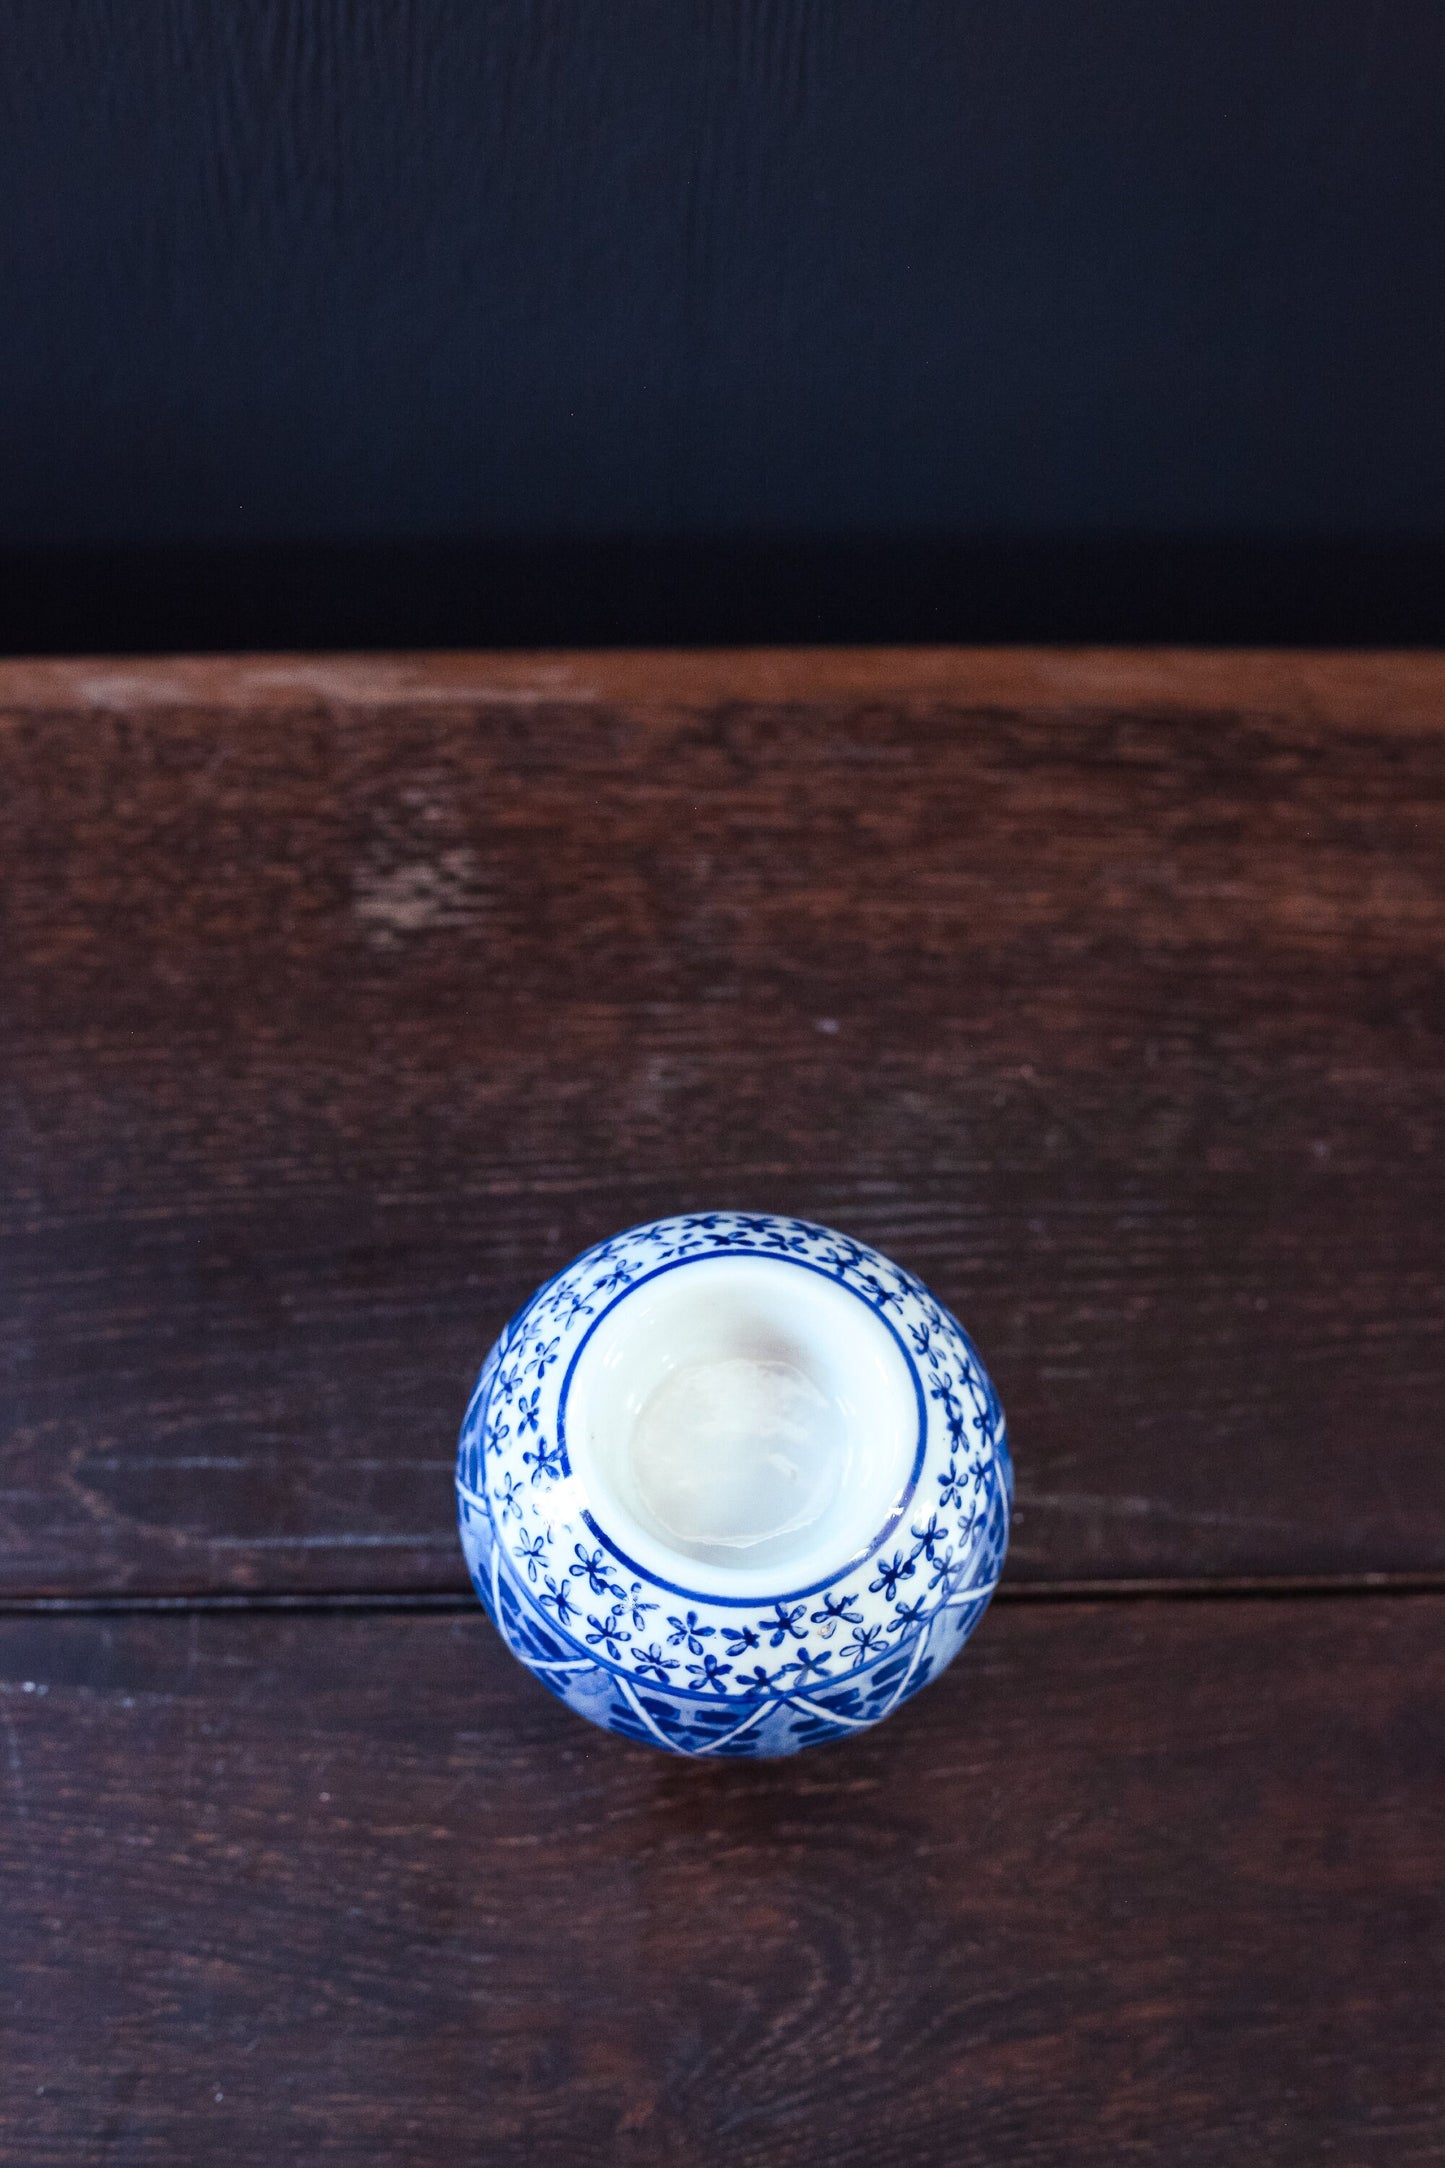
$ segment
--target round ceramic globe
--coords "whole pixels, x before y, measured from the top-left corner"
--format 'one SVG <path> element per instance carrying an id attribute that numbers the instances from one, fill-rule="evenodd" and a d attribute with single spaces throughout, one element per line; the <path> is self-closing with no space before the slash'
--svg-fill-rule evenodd
<path id="1" fill-rule="evenodd" d="M 518 1311 L 486 1358 L 462 1425 L 457 1472 L 460 1534 L 474 1586 L 513 1653 L 578 1714 L 633 1739 L 690 1755 L 778 1756 L 876 1724 L 949 1662 L 977 1624 L 997 1582 L 1008 1537 L 1013 1477 L 1000 1402 L 966 1333 L 917 1279 L 867 1246 L 806 1221 L 717 1211 L 659 1220 L 618 1235 L 581 1255 Z"/>

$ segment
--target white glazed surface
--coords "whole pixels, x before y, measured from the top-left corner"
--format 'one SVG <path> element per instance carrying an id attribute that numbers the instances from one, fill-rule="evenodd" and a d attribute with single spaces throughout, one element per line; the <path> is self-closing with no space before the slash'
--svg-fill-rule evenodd
<path id="1" fill-rule="evenodd" d="M 869 1307 L 839 1283 L 768 1255 L 704 1256 L 648 1280 L 601 1318 L 581 1349 L 566 1402 L 567 1451 L 600 1526 L 655 1576 L 728 1597 L 760 1596 L 830 1578 L 868 1545 L 905 1486 L 917 1441 L 917 1412 L 908 1363 L 892 1335 Z"/>
<path id="2" fill-rule="evenodd" d="M 463 1427 L 458 1464 L 459 1522 L 472 1579 L 515 1654 L 570 1705 L 608 1728 L 686 1753 L 782 1753 L 877 1722 L 948 1661 L 975 1625 L 995 1584 L 1007 1537 L 1011 1474 L 999 1402 L 965 1333 L 918 1281 L 869 1248 L 804 1221 L 714 1212 L 648 1224 L 584 1253 L 517 1314 L 487 1359 Z"/>

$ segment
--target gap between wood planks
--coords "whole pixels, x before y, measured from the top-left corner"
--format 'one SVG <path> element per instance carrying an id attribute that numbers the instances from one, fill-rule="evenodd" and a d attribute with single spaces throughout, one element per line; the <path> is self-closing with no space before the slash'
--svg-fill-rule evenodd
<path id="1" fill-rule="evenodd" d="M 1244 1600 L 1269 1601 L 1329 1597 L 1394 1597 L 1445 1594 L 1445 1572 L 1067 1580 L 1003 1583 L 993 1602 L 1011 1604 Z M 306 1613 L 465 1613 L 480 1609 L 471 1591 L 394 1591 L 222 1592 L 7 1596 L 0 1599 L 0 1617 L 150 1615 L 228 1612 Z"/>

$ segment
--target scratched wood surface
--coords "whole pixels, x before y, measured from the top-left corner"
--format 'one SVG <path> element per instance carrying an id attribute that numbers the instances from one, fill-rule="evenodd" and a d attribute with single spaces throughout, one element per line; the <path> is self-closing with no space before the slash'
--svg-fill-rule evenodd
<path id="1" fill-rule="evenodd" d="M 519 1299 L 586 1242 L 660 1210 L 733 1202 L 818 1217 L 873 1240 L 924 1274 L 976 1332 L 1010 1410 L 1021 1484 L 1011 1571 L 1020 1581 L 1445 1571 L 1440 1415 L 1445 1384 L 1445 668 L 1440 658 L 845 653 L 0 665 L 0 1262 L 0 1589 L 7 1593 L 458 1588 L 448 1469 L 458 1417 L 483 1348 Z"/>
<path id="2" fill-rule="evenodd" d="M 967 2168 L 973 2163 L 1437 2163 L 1445 2152 L 1445 1560 L 1444 1395 L 1445 661 L 1416 657 L 844 653 L 0 665 L 0 1876 L 0 2161 L 20 2167 L 330 2161 Z M 686 1766 L 588 1731 L 513 1665 L 461 1588 L 448 1485 L 453 1433 L 475 1362 L 508 1309 L 584 1241 L 653 1211 L 734 1200 L 813 1214 L 866 1234 L 925 1273 L 976 1328 L 1011 1410 L 1021 1485 L 1011 1578 L 968 1654 L 882 1731 L 782 1766 Z"/>
<path id="3" fill-rule="evenodd" d="M 38 2168 L 114 2163 L 486 2162 L 560 2168 L 632 2162 L 720 2168 L 987 2168 L 1008 2163 L 1438 2163 L 1445 2151 L 1445 1727 L 1445 1597 L 1013 1604 L 989 1619 L 969 1654 L 886 1728 L 790 1765 L 690 1765 L 593 1734 L 525 1678 L 479 1616 L 8 1620 L 0 1624 L 0 1693 L 10 1811 L 0 1822 L 6 1920 L 0 2158 Z"/>

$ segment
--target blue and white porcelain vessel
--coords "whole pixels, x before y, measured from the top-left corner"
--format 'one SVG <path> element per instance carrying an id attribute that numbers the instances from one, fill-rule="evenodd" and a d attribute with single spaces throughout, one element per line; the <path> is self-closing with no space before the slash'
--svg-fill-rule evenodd
<path id="1" fill-rule="evenodd" d="M 456 1481 L 462 1542 L 475 1589 L 513 1653 L 577 1713 L 630 1738 L 687 1755 L 774 1756 L 857 1732 L 888 1715 L 952 1659 L 979 1621 L 1000 1574 L 1009 1528 L 1013 1476 L 1000 1403 L 966 1332 L 917 1279 L 860 1242 L 795 1219 L 722 1211 L 664 1219 L 622 1233 L 580 1255 L 514 1316 L 485 1360 L 462 1427 Z"/>

